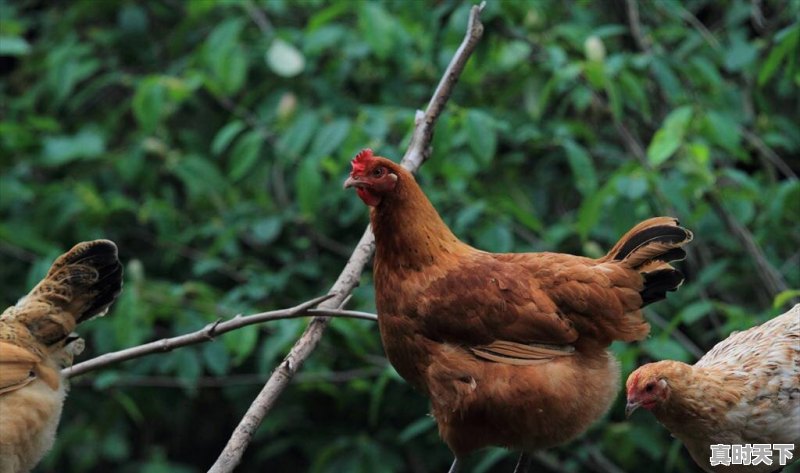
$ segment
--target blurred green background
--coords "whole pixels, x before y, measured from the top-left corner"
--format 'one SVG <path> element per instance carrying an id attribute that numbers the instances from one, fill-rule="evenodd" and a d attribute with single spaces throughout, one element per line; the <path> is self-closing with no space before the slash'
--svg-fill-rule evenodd
<path id="1" fill-rule="evenodd" d="M 461 1 L 99 0 L 53 1 L 5 0 L 0 1 L 0 259 L 1 303 L 12 304 L 42 276 L 54 257 L 81 239 L 110 238 L 118 243 L 126 268 L 125 291 L 108 316 L 80 327 L 88 346 L 81 359 L 200 328 L 214 319 L 289 306 L 327 292 L 368 222 L 366 206 L 341 187 L 353 155 L 364 146 L 399 160 L 409 140 L 415 110 L 424 105 L 463 35 L 470 3 Z M 556 251 L 598 256 L 635 222 L 659 214 L 675 215 L 697 235 L 683 268 L 689 279 L 680 291 L 646 311 L 654 334 L 641 344 L 613 345 L 626 375 L 640 363 L 665 358 L 692 361 L 733 330 L 753 326 L 787 309 L 800 288 L 800 127 L 800 1 L 489 1 L 483 14 L 484 35 L 436 129 L 432 156 L 418 179 L 446 220 L 465 241 L 490 251 Z M 301 332 L 308 320 L 287 320 L 239 330 L 210 343 L 131 361 L 74 379 L 55 446 L 38 472 L 203 472 L 211 465 L 264 381 Z M 407 386 L 387 364 L 373 322 L 335 319 L 318 348 L 260 428 L 238 472 L 444 472 L 453 458 L 438 436 L 425 399 Z M 622 393 L 609 414 L 576 443 L 538 455 L 535 467 L 541 472 L 696 471 L 686 451 L 646 412 L 625 421 Z M 516 455 L 493 449 L 469 457 L 466 472 L 512 471 Z M 367 270 L 349 308 L 374 311 L 371 275 Z"/>

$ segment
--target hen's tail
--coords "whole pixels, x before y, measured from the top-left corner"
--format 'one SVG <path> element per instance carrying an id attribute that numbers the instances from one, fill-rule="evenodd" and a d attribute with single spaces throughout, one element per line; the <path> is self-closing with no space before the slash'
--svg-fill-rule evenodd
<path id="1" fill-rule="evenodd" d="M 104 315 L 121 291 L 123 270 L 119 259 L 116 245 L 110 240 L 95 240 L 77 244 L 73 248 L 56 259 L 44 279 L 27 295 L 5 313 L 3 317 L 10 317 L 26 326 L 33 336 L 47 346 L 66 338 L 77 324 L 96 316 Z"/>
<path id="2" fill-rule="evenodd" d="M 682 227 L 677 219 L 669 217 L 656 217 L 641 222 L 624 235 L 602 260 L 607 262 L 617 261 L 639 271 L 643 275 L 645 283 L 640 293 L 643 300 L 643 306 L 665 298 L 667 292 L 674 291 L 680 286 L 684 279 L 683 274 L 668 263 L 685 259 L 686 253 L 682 247 L 693 239 L 692 232 Z"/>

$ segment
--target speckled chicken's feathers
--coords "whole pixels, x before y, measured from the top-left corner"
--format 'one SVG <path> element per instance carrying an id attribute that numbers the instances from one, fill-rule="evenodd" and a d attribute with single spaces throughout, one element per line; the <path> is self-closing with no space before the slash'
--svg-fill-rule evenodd
<path id="1" fill-rule="evenodd" d="M 55 260 L 45 277 L 30 293 L 0 315 L 0 442 L 0 472 L 26 472 L 32 469 L 53 444 L 66 392 L 66 383 L 61 374 L 61 369 L 72 365 L 73 357 L 83 349 L 83 341 L 71 333 L 77 324 L 96 316 L 103 315 L 121 291 L 122 279 L 122 267 L 118 259 L 116 245 L 107 239 L 80 243 Z"/>
<path id="2" fill-rule="evenodd" d="M 117 255 L 117 246 L 109 240 L 96 240 L 77 244 L 55 261 L 45 277 L 30 293 L 4 312 L 0 318 L 7 323 L 14 323 L 25 327 L 39 344 L 49 346 L 62 340 L 80 323 L 93 317 L 103 315 L 122 290 L 122 267 Z M 0 338 L 13 342 L 15 331 L 8 329 L 4 331 L 0 323 Z"/>
<path id="3" fill-rule="evenodd" d="M 712 467 L 709 462 L 711 444 L 800 444 L 800 305 L 795 305 L 791 310 L 760 325 L 741 332 L 735 332 L 715 346 L 693 366 L 681 362 L 668 360 L 644 365 L 631 374 L 628 383 L 628 400 L 641 395 L 642 384 L 650 380 L 665 380 L 670 394 L 650 408 L 661 423 L 683 442 L 696 462 L 708 472 L 767 472 L 779 468 L 766 465 L 746 467 Z"/>
<path id="4" fill-rule="evenodd" d="M 800 444 L 800 303 L 787 312 L 760 325 L 744 331 L 734 333 L 718 344 L 696 363 L 695 367 L 722 377 L 742 379 L 739 402 L 727 410 L 726 417 L 731 429 L 739 430 L 743 443 L 750 443 L 760 440 L 779 439 L 788 440 Z"/>
<path id="5" fill-rule="evenodd" d="M 121 291 L 122 281 L 122 266 L 118 259 L 116 244 L 107 240 L 97 240 L 80 243 L 56 259 L 44 279 L 15 305 L 6 309 L 0 318 L 0 393 L 6 392 L 23 387 L 36 377 L 43 379 L 54 391 L 59 385 L 58 368 L 71 364 L 77 345 L 67 338 L 77 324 L 94 316 L 103 315 Z M 52 358 L 53 363 L 47 363 Z"/>

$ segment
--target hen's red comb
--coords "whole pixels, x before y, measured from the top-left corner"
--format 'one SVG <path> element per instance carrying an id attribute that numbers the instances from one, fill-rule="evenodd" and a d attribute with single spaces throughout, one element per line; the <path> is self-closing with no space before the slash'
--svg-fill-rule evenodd
<path id="1" fill-rule="evenodd" d="M 352 168 L 352 173 L 363 173 L 365 170 L 367 165 L 373 158 L 373 152 L 370 148 L 366 148 L 359 152 L 351 162 Z"/>

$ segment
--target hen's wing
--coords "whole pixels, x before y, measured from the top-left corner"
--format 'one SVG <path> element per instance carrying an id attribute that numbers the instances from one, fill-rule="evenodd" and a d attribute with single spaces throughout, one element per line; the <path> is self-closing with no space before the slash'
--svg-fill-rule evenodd
<path id="1" fill-rule="evenodd" d="M 36 379 L 34 368 L 44 360 L 40 355 L 18 346 L 0 340 L 0 394 L 20 389 Z"/>
<path id="2" fill-rule="evenodd" d="M 416 304 L 422 331 L 429 338 L 469 347 L 476 355 L 486 359 L 513 364 L 532 364 L 558 357 L 571 356 L 580 337 L 596 337 L 598 342 L 605 343 L 624 326 L 629 332 L 625 337 L 644 337 L 649 328 L 637 312 L 642 300 L 636 289 L 624 284 L 625 273 L 614 268 L 614 264 L 602 269 L 594 260 L 568 255 L 545 253 L 496 255 L 481 252 L 459 263 L 458 267 L 430 284 L 421 294 Z M 602 332 L 607 324 L 611 333 Z M 601 321 L 610 317 L 608 322 Z"/>

